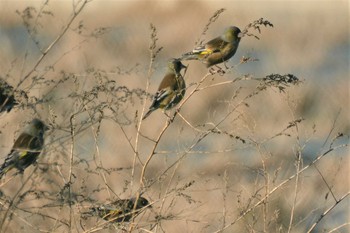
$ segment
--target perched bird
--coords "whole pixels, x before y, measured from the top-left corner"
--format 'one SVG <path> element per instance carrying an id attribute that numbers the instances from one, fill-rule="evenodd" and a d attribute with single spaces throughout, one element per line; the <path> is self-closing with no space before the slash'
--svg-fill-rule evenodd
<path id="1" fill-rule="evenodd" d="M 209 42 L 194 49 L 193 51 L 183 54 L 181 60 L 199 60 L 203 62 L 208 67 L 221 63 L 228 60 L 235 54 L 242 36 L 241 30 L 238 27 L 232 26 L 226 29 L 222 35 L 209 41 Z"/>
<path id="2" fill-rule="evenodd" d="M 142 121 L 146 118 L 154 111 L 159 108 L 162 109 L 167 110 L 172 108 L 176 105 L 181 101 L 185 94 L 186 88 L 185 82 L 181 73 L 182 68 L 188 68 L 183 65 L 179 59 L 173 59 L 168 62 L 168 67 L 167 72 L 164 77 L 159 86 L 158 90 L 155 95 L 152 103 L 147 113 L 143 116 Z"/>
<path id="3" fill-rule="evenodd" d="M 96 215 L 103 219 L 107 221 L 116 222 L 129 222 L 132 217 L 137 215 L 141 210 L 143 208 L 147 206 L 147 207 L 151 207 L 149 204 L 148 200 L 140 196 L 137 200 L 136 207 L 135 204 L 136 198 L 126 199 L 121 199 L 107 205 L 103 205 L 96 207 L 92 207 L 89 212 L 84 212 L 85 216 L 91 216 Z"/>
<path id="4" fill-rule="evenodd" d="M 13 105 L 19 104 L 15 101 L 13 87 L 11 86 L 4 80 L 0 77 L 0 113 L 7 111 L 8 112 L 15 106 Z"/>
<path id="5" fill-rule="evenodd" d="M 0 168 L 0 178 L 9 171 L 13 168 L 15 168 L 22 172 L 30 165 L 36 162 L 37 159 L 42 150 L 44 142 L 44 133 L 48 128 L 41 120 L 37 119 L 33 119 L 31 123 L 25 127 L 23 131 L 16 140 L 13 146 L 11 151 L 6 158 L 4 162 Z"/>

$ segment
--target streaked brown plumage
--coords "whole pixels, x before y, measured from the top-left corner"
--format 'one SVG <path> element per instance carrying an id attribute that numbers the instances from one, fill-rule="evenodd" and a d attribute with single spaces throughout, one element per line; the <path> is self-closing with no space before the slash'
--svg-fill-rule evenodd
<path id="1" fill-rule="evenodd" d="M 208 67 L 221 63 L 230 59 L 236 52 L 238 47 L 242 36 L 243 36 L 239 28 L 234 26 L 230 26 L 232 27 L 227 28 L 222 35 L 218 37 L 211 40 L 205 44 L 194 49 L 193 51 L 183 54 L 181 59 L 186 60 L 198 60 L 203 62 Z"/>
<path id="2" fill-rule="evenodd" d="M 154 111 L 159 108 L 166 110 L 173 108 L 175 106 L 181 101 L 185 94 L 186 90 L 186 85 L 181 72 L 182 68 L 188 68 L 182 64 L 180 60 L 176 59 L 173 59 L 168 62 L 168 70 L 160 84 L 158 90 L 155 95 L 152 103 L 147 113 L 143 116 L 142 121 L 146 118 Z"/>
<path id="3" fill-rule="evenodd" d="M 12 111 L 11 110 L 17 103 L 15 100 L 14 94 L 13 87 L 11 86 L 4 80 L 0 77 L 0 113 L 7 111 L 6 112 Z"/>
<path id="4" fill-rule="evenodd" d="M 30 124 L 26 126 L 24 130 L 16 140 L 13 146 L 11 152 L 7 156 L 5 160 L 0 169 L 0 178 L 9 171 L 14 168 L 15 168 L 22 172 L 30 165 L 36 162 L 37 159 L 42 150 L 44 143 L 44 133 L 48 128 L 42 121 L 38 119 L 34 119 Z"/>
<path id="5" fill-rule="evenodd" d="M 129 222 L 132 217 L 137 215 L 144 207 L 151 207 L 147 199 L 139 196 L 136 206 L 135 205 L 136 198 L 125 199 L 121 199 L 114 202 L 110 204 L 97 206 L 98 207 L 92 207 L 89 212 L 83 213 L 83 215 L 88 216 L 92 216 L 96 215 L 103 219 L 107 221 L 116 222 Z"/>

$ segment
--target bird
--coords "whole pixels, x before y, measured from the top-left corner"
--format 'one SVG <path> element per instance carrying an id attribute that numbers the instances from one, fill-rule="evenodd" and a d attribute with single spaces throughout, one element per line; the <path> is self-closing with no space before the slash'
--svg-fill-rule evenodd
<path id="1" fill-rule="evenodd" d="M 220 36 L 215 38 L 200 46 L 195 48 L 193 51 L 186 53 L 182 55 L 181 60 L 199 60 L 203 62 L 208 68 L 211 66 L 216 65 L 225 61 L 231 58 L 236 52 L 243 34 L 239 28 L 235 26 L 232 26 L 225 29 L 224 33 Z"/>
<path id="2" fill-rule="evenodd" d="M 121 199 L 117 200 L 109 204 L 106 204 L 95 207 L 91 207 L 88 212 L 83 213 L 84 216 L 92 216 L 96 215 L 105 220 L 116 223 L 125 222 L 129 222 L 132 217 L 137 215 L 143 208 L 148 207 L 152 208 L 147 199 L 140 196 L 139 198 Z M 136 206 L 135 204 L 136 201 Z"/>
<path id="3" fill-rule="evenodd" d="M 170 59 L 168 63 L 167 71 L 164 77 L 159 86 L 158 90 L 153 98 L 153 101 L 147 113 L 143 116 L 142 120 L 146 119 L 151 113 L 159 108 L 164 110 L 168 110 L 172 108 L 178 104 L 183 98 L 185 94 L 186 90 L 186 85 L 183 77 L 181 74 L 181 70 L 188 67 L 184 66 L 179 59 Z"/>
<path id="4" fill-rule="evenodd" d="M 14 94 L 13 87 L 8 84 L 5 80 L 0 77 L 0 113 L 5 112 L 10 112 L 13 107 L 18 104 L 15 99 Z"/>
<path id="5" fill-rule="evenodd" d="M 23 131 L 16 140 L 10 152 L 7 156 L 4 162 L 0 168 L 0 179 L 9 171 L 15 167 L 22 174 L 26 168 L 32 164 L 35 163 L 43 148 L 44 142 L 44 134 L 49 128 L 44 122 L 36 118 L 35 118 L 25 127 Z"/>

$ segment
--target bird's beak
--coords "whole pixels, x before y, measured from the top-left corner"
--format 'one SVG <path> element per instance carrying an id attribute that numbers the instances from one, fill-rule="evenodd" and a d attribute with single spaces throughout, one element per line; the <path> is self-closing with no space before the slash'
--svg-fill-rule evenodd
<path id="1" fill-rule="evenodd" d="M 244 35 L 241 31 L 237 36 L 238 38 L 242 38 Z"/>

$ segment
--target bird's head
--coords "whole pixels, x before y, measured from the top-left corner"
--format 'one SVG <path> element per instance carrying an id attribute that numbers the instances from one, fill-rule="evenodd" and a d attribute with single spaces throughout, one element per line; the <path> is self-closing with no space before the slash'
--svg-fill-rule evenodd
<path id="1" fill-rule="evenodd" d="M 184 68 L 188 68 L 184 65 L 183 65 L 180 59 L 170 59 L 168 63 L 168 68 L 176 73 L 178 73 Z"/>
<path id="2" fill-rule="evenodd" d="M 137 199 L 136 209 L 140 209 L 147 206 L 147 207 L 151 207 L 151 205 L 149 205 L 149 202 L 146 198 L 140 197 Z M 135 197 L 134 199 L 136 199 Z"/>
<path id="3" fill-rule="evenodd" d="M 222 39 L 228 42 L 240 41 L 241 37 L 243 37 L 243 35 L 238 27 L 232 26 L 227 28 L 222 36 Z"/>
<path id="4" fill-rule="evenodd" d="M 49 128 L 44 122 L 36 118 L 34 119 L 33 119 L 29 125 L 25 128 L 24 132 L 25 132 L 33 136 L 38 137 L 38 136 L 42 137 L 45 131 L 47 131 Z"/>

